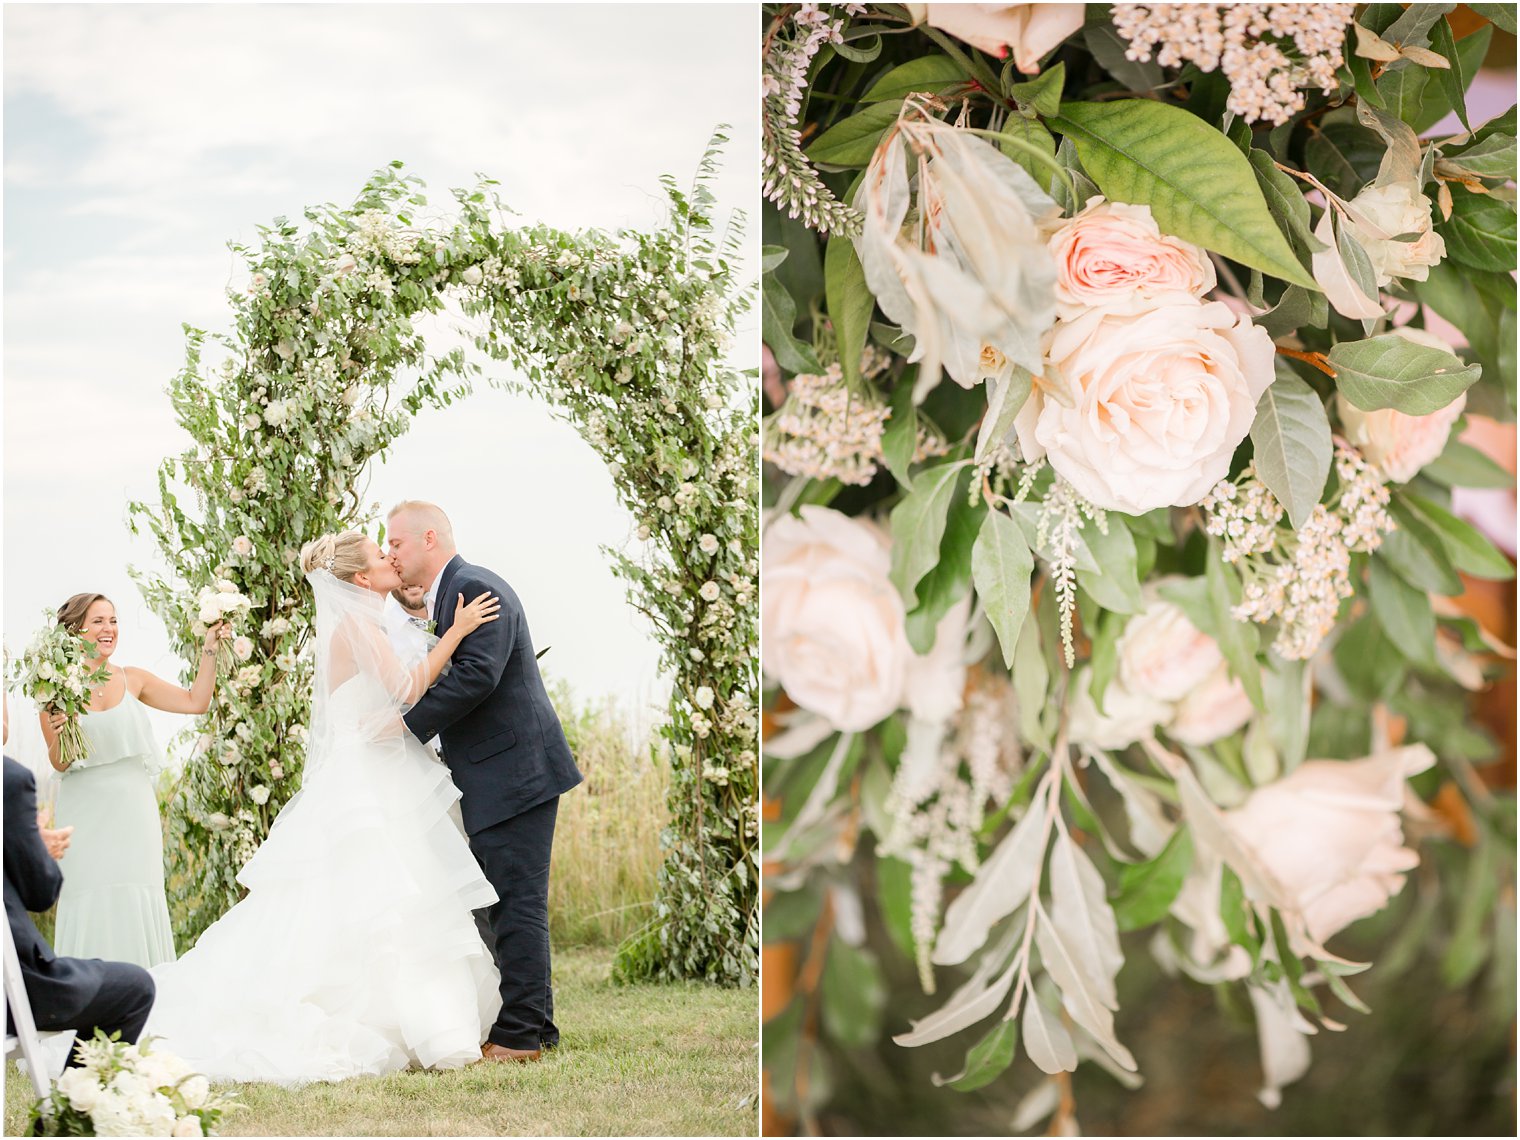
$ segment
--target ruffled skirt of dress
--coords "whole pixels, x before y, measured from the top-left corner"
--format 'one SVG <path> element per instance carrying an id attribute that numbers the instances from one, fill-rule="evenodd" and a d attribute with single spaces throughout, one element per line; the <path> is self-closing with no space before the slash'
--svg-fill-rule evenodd
<path id="1" fill-rule="evenodd" d="M 497 970 L 470 913 L 496 900 L 450 810 L 460 796 L 446 769 L 412 739 L 342 744 L 307 775 L 304 787 L 277 817 L 265 842 L 237 877 L 249 892 L 178 961 L 152 969 L 158 991 L 146 1031 L 209 1078 L 296 1084 L 388 1073 L 412 1066 L 455 1069 L 476 1059 L 499 1005 Z"/>

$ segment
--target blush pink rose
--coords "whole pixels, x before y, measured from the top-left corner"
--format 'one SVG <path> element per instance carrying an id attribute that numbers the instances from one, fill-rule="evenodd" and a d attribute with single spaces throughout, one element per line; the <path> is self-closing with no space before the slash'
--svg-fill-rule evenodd
<path id="1" fill-rule="evenodd" d="M 864 731 L 898 708 L 913 651 L 905 638 L 903 601 L 888 577 L 890 568 L 889 538 L 880 526 L 811 504 L 800 509 L 800 517 L 787 515 L 773 521 L 764 535 L 761 582 L 765 603 L 762 609 L 762 667 L 800 707 L 816 712 L 839 731 Z"/>
<path id="2" fill-rule="evenodd" d="M 958 3 L 938 4 L 909 4 L 915 23 L 924 21 L 989 54 L 1004 58 L 1011 49 L 1017 69 L 1025 75 L 1038 74 L 1040 59 L 1081 28 L 1085 18 L 1085 6 L 1081 4 L 1046 3 L 998 4 Z"/>
<path id="3" fill-rule="evenodd" d="M 1447 405 L 1428 415 L 1414 416 L 1390 408 L 1367 412 L 1357 408 L 1338 393 L 1336 398 L 1339 415 L 1348 440 L 1391 481 L 1405 483 L 1444 451 L 1453 425 L 1465 409 L 1466 392 Z M 1450 352 L 1452 346 L 1426 330 L 1401 327 L 1391 331 L 1413 343 Z"/>
<path id="4" fill-rule="evenodd" d="M 1199 298 L 1216 286 L 1214 266 L 1202 248 L 1161 232 L 1148 205 L 1111 202 L 1100 196 L 1090 199 L 1084 210 L 1057 230 L 1048 243 L 1057 268 L 1057 315 L 1068 320 L 1090 307 L 1103 307 L 1116 312 L 1136 313 L 1151 306 L 1157 297 L 1176 292 Z"/>
<path id="5" fill-rule="evenodd" d="M 1303 763 L 1285 778 L 1256 789 L 1240 808 L 1224 813 L 1229 827 L 1290 895 L 1305 918 L 1308 934 L 1320 944 L 1352 922 L 1377 912 L 1403 887 L 1405 873 L 1419 864 L 1418 854 L 1404 846 L 1399 812 L 1404 802 L 1406 778 L 1430 767 L 1435 758 L 1425 745 L 1413 745 L 1353 761 L 1313 760 Z"/>
<path id="6" fill-rule="evenodd" d="M 1072 681 L 1073 697 L 1068 725 L 1070 740 L 1077 745 L 1106 750 L 1117 750 L 1153 736 L 1156 728 L 1167 720 L 1171 713 L 1171 704 L 1149 695 L 1130 691 L 1121 679 L 1114 677 L 1104 691 L 1102 712 L 1097 709 L 1090 692 L 1091 670 L 1084 668 Z"/>
<path id="7" fill-rule="evenodd" d="M 1129 619 L 1117 641 L 1118 675 L 1129 691 L 1165 701 L 1178 701 L 1207 679 L 1224 661 L 1216 641 L 1197 629 L 1178 606 L 1157 596 L 1156 588 L 1168 579 L 1160 579 L 1146 587 L 1147 603 L 1144 610 Z"/>
<path id="8" fill-rule="evenodd" d="M 1087 499 L 1098 506 L 1132 514 L 1197 503 L 1227 473 L 1234 450 L 1250 431 L 1258 400 L 1274 378 L 1274 346 L 1268 333 L 1220 302 L 1205 303 L 1173 293 L 1142 314 L 1125 314 L 1096 309 L 1056 326 L 1049 338 L 1046 369 L 1014 423 L 1022 453 L 1028 461 L 1042 456 Z"/>
<path id="9" fill-rule="evenodd" d="M 1221 660 L 1217 667 L 1178 702 L 1166 731 L 1175 740 L 1199 746 L 1210 744 L 1240 729 L 1251 719 L 1255 710 L 1240 680 L 1229 673 L 1228 666 Z"/>

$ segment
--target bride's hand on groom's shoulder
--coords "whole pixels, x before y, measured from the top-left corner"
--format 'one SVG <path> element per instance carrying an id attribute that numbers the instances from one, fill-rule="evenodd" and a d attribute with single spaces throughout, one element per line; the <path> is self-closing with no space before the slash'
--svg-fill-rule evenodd
<path id="1" fill-rule="evenodd" d="M 455 614 L 451 629 L 459 629 L 462 637 L 482 625 L 499 619 L 500 599 L 489 593 L 483 593 L 466 605 L 462 592 L 457 597 Z"/>

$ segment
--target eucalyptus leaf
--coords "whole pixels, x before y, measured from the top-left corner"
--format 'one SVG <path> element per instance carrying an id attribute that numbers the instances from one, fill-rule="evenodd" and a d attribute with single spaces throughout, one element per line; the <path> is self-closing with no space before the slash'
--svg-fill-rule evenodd
<path id="1" fill-rule="evenodd" d="M 835 329 L 840 363 L 847 386 L 853 391 L 859 391 L 861 359 L 876 301 L 866 282 L 859 258 L 851 241 L 841 235 L 828 240 L 824 257 L 825 290 L 829 313 Z"/>
<path id="2" fill-rule="evenodd" d="M 919 582 L 937 563 L 950 507 L 964 462 L 951 462 L 920 472 L 914 486 L 890 513 L 890 525 L 893 538 L 891 579 L 903 597 L 905 608 L 911 611 L 918 602 L 916 588 Z"/>
<path id="3" fill-rule="evenodd" d="M 1002 1020 L 968 1052 L 964 1069 L 961 1075 L 948 1083 L 959 1092 L 973 1091 L 990 1083 L 1005 1071 L 1013 1061 L 1018 1038 L 1018 1023 L 1013 1020 Z"/>
<path id="4" fill-rule="evenodd" d="M 1110 201 L 1148 203 L 1160 229 L 1311 291 L 1318 288 L 1312 276 L 1301 266 L 1274 220 L 1247 158 L 1215 129 L 1180 108 L 1156 101 L 1130 99 L 1104 103 L 1066 103 L 1052 125 L 1074 140 L 1084 167 Z"/>
<path id="5" fill-rule="evenodd" d="M 1193 846 L 1191 835 L 1186 828 L 1178 827 L 1164 847 L 1152 860 L 1124 867 L 1120 872 L 1117 893 L 1113 900 L 1113 908 L 1120 931 L 1130 931 L 1149 926 L 1163 919 L 1179 893 L 1193 860 Z"/>
<path id="6" fill-rule="evenodd" d="M 1383 560 L 1374 558 L 1370 561 L 1368 583 L 1369 599 L 1374 613 L 1392 643 L 1407 660 L 1429 670 L 1437 669 L 1434 653 L 1436 625 L 1428 594 L 1408 584 L 1393 572 Z"/>
<path id="7" fill-rule="evenodd" d="M 1328 477 L 1333 450 L 1329 423 L 1319 394 L 1285 367 L 1279 367 L 1277 377 L 1260 398 L 1250 432 L 1258 477 L 1285 507 L 1294 530 L 1303 528 L 1318 503 Z"/>
<path id="8" fill-rule="evenodd" d="M 1069 1034 L 1059 1020 L 1048 1012 L 1034 993 L 1027 993 L 1025 1000 L 1023 1035 L 1026 1050 L 1032 1062 L 1042 1071 L 1048 1074 L 1074 1071 L 1077 1066 L 1077 1056 Z"/>
<path id="9" fill-rule="evenodd" d="M 1455 568 L 1475 577 L 1496 580 L 1509 580 L 1515 577 L 1515 568 L 1508 558 L 1474 527 L 1434 503 L 1417 495 L 1407 494 L 1402 499 L 1436 535 Z"/>

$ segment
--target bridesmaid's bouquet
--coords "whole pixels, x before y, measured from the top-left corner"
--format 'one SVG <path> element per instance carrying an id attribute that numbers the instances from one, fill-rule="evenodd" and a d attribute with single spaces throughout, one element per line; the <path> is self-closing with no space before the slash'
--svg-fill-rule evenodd
<path id="1" fill-rule="evenodd" d="M 88 756 L 88 745 L 78 721 L 78 716 L 89 708 L 91 686 L 107 682 L 111 674 L 91 641 L 58 624 L 55 611 L 45 611 L 45 623 L 12 667 L 12 682 L 45 713 L 64 713 L 67 719 L 59 732 L 60 758 L 66 766 Z"/>
<path id="2" fill-rule="evenodd" d="M 223 621 L 228 622 L 230 627 L 234 628 L 238 619 L 246 617 L 252 609 L 252 602 L 234 583 L 226 579 L 218 579 L 214 586 L 203 587 L 197 594 L 194 607 L 197 612 L 198 620 L 192 624 L 192 634 L 203 637 L 210 625 Z M 221 655 L 227 653 L 236 654 L 230 639 L 225 636 L 218 642 L 219 664 Z"/>
<path id="3" fill-rule="evenodd" d="M 151 1037 L 134 1044 L 108 1037 L 98 1028 L 94 1039 L 77 1045 L 81 1066 L 64 1071 L 48 1096 L 34 1105 L 32 1120 L 40 1125 L 36 1134 L 60 1136 L 211 1136 L 223 1112 L 237 1103 L 230 1098 L 212 1093 L 206 1077 L 193 1071 L 183 1060 L 168 1052 L 151 1050 Z"/>

